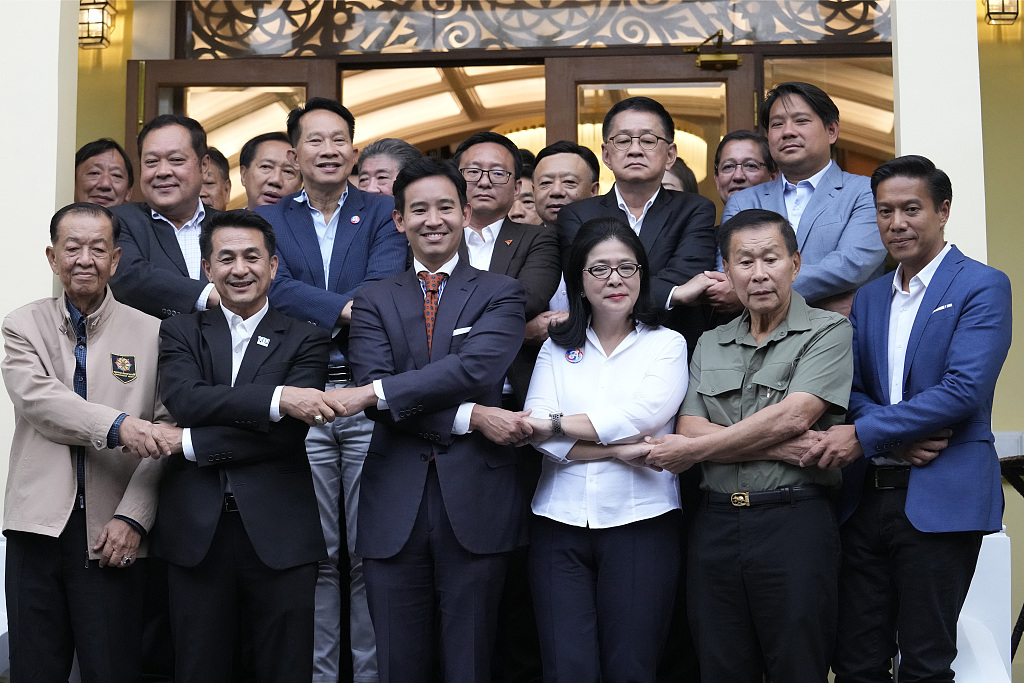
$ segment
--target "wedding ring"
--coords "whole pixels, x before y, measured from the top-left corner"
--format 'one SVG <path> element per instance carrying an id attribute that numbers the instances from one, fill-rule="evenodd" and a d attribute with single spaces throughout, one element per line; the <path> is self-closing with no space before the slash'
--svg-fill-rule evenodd
<path id="1" fill-rule="evenodd" d="M 324 417 L 321 415 L 317 415 L 314 417 L 314 421 L 317 426 L 324 426 L 325 422 Z"/>

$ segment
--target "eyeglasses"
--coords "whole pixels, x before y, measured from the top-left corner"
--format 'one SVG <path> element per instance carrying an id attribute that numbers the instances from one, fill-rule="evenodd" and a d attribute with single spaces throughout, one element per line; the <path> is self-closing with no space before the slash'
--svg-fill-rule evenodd
<path id="1" fill-rule="evenodd" d="M 627 151 L 632 145 L 632 140 L 638 140 L 641 148 L 649 151 L 655 149 L 660 141 L 664 141 L 667 144 L 672 141 L 653 134 L 645 134 L 638 136 L 633 136 L 623 133 L 610 137 L 608 140 L 618 151 Z"/>
<path id="2" fill-rule="evenodd" d="M 756 173 L 763 167 L 768 166 L 764 163 L 750 161 L 746 161 L 741 164 L 737 164 L 732 162 L 725 162 L 718 166 L 717 169 L 718 173 L 724 175 L 732 175 L 738 167 L 742 167 L 743 171 L 751 174 Z"/>
<path id="3" fill-rule="evenodd" d="M 615 267 L 602 264 L 596 265 L 583 270 L 596 279 L 602 280 L 606 280 L 610 278 L 613 271 L 617 273 L 621 278 L 626 279 L 631 277 L 636 274 L 641 270 L 641 266 L 635 263 L 625 262 Z"/>
<path id="4" fill-rule="evenodd" d="M 511 179 L 513 174 L 511 172 L 499 169 L 487 170 L 469 167 L 460 169 L 460 171 L 467 182 L 474 183 L 479 181 L 483 175 L 487 175 L 490 183 L 497 185 L 503 185 L 508 183 Z"/>

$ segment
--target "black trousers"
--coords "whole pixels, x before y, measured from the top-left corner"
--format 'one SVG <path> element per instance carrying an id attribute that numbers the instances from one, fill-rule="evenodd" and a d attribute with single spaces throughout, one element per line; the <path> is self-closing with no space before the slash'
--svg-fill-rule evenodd
<path id="1" fill-rule="evenodd" d="M 65 528 L 58 538 L 17 531 L 7 531 L 6 591 L 10 644 L 11 681 L 68 681 L 76 650 L 83 683 L 138 682 L 141 675 L 143 568 L 137 564 L 128 568 L 100 568 L 97 561 L 88 561 L 84 511 L 75 507 Z"/>
<path id="2" fill-rule="evenodd" d="M 281 570 L 270 569 L 257 557 L 238 512 L 223 512 L 206 558 L 194 567 L 181 567 L 168 562 L 167 571 L 172 635 L 175 647 L 175 683 L 221 683 L 232 680 L 233 665 L 243 644 L 238 642 L 240 632 L 246 634 L 247 645 L 251 645 L 257 682 L 290 683 L 312 679 L 314 600 L 317 564 L 311 563 Z"/>
<path id="3" fill-rule="evenodd" d="M 833 665 L 837 683 L 851 683 L 892 681 L 892 659 L 899 650 L 899 683 L 954 681 L 951 665 L 956 656 L 957 622 L 977 564 L 983 532 L 923 533 L 914 527 L 905 514 L 907 489 L 877 490 L 867 481 L 859 507 L 840 529 L 843 546 L 840 586 L 839 636 Z"/>
<path id="4" fill-rule="evenodd" d="M 497 624 L 497 615 L 510 553 L 476 554 L 464 549 L 456 538 L 445 508 L 436 469 L 433 464 L 429 469 L 421 504 L 409 539 L 398 555 L 385 559 L 363 559 L 369 609 L 377 643 L 377 664 L 380 683 L 426 683 L 434 679 L 435 653 L 439 641 L 441 672 L 445 683 L 479 683 L 489 681 Z"/>
<path id="5" fill-rule="evenodd" d="M 836 634 L 838 573 L 840 556 L 838 528 L 834 509 L 829 499 L 819 498 L 784 504 L 746 508 L 701 503 L 691 528 L 688 564 L 688 592 L 689 614 L 700 664 L 701 680 L 705 683 L 762 683 L 765 672 L 776 683 L 824 683 L 827 679 Z"/>
<path id="6" fill-rule="evenodd" d="M 530 574 L 540 637 L 544 682 L 549 683 L 654 683 L 658 664 L 668 633 L 681 558 L 679 538 L 680 512 L 676 510 L 654 518 L 603 529 L 578 528 L 535 515 L 530 550 Z"/>

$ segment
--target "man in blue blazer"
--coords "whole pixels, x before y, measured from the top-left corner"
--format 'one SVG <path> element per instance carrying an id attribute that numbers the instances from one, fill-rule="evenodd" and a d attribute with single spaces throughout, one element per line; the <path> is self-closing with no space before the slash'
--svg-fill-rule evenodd
<path id="1" fill-rule="evenodd" d="M 256 209 L 274 226 L 277 237 L 278 272 L 269 294 L 272 304 L 287 315 L 319 325 L 333 336 L 326 389 L 351 386 L 352 375 L 348 360 L 348 336 L 353 296 L 365 284 L 394 275 L 404 269 L 407 246 L 392 221 L 393 198 L 361 191 L 347 182 L 359 153 L 352 145 L 355 122 L 351 113 L 337 101 L 315 97 L 291 111 L 286 126 L 294 149 L 288 152 L 289 160 L 300 168 L 305 189 L 272 205 Z M 306 441 L 329 557 L 321 563 L 317 587 L 317 632 L 313 683 L 337 683 L 342 665 L 346 670 L 350 644 L 355 683 L 375 683 L 377 679 L 372 627 L 366 605 L 360 560 L 355 551 L 360 476 L 373 424 L 360 413 L 311 427 Z"/>
<path id="2" fill-rule="evenodd" d="M 837 683 L 891 680 L 892 657 L 900 651 L 899 681 L 952 681 L 958 618 L 973 576 L 983 534 L 1000 530 L 1003 504 L 999 465 L 990 425 L 994 387 L 1011 342 L 1011 292 L 1006 274 L 968 258 L 944 239 L 943 230 L 949 215 L 952 193 L 949 177 L 923 156 L 904 156 L 882 164 L 871 177 L 882 241 L 899 266 L 893 277 L 884 276 L 860 289 L 853 304 L 855 372 L 847 425 L 832 428 L 803 458 L 802 465 L 844 466 L 844 502 L 842 516 L 843 564 L 840 579 L 840 624 L 834 668 Z"/>
<path id="3" fill-rule="evenodd" d="M 524 337 L 524 286 L 507 276 L 474 269 L 458 253 L 464 227 L 471 220 L 464 177 L 452 166 L 425 158 L 406 164 L 394 184 L 397 228 L 407 235 L 414 258 L 413 270 L 367 287 L 356 295 L 349 350 L 358 386 L 328 391 L 328 401 L 340 415 L 365 410 L 376 423 L 364 468 L 359 512 L 357 552 L 363 558 L 368 598 L 376 636 L 381 683 L 424 683 L 432 679 L 434 655 L 440 626 L 441 669 L 447 683 L 490 680 L 490 662 L 506 565 L 519 537 L 523 500 L 518 483 L 516 445 L 530 433 L 522 414 L 500 409 L 503 378 Z"/>
<path id="4" fill-rule="evenodd" d="M 879 239 L 868 178 L 843 172 L 831 159 L 831 149 L 837 141 L 839 132 L 839 109 L 824 91 L 806 82 L 786 82 L 770 90 L 759 110 L 759 120 L 766 129 L 772 155 L 781 173 L 775 180 L 740 191 L 731 196 L 723 212 L 722 223 L 743 210 L 753 208 L 769 209 L 787 217 L 796 232 L 803 263 L 793 288 L 813 305 L 848 315 L 854 292 L 863 284 L 881 275 L 884 269 L 885 250 Z"/>

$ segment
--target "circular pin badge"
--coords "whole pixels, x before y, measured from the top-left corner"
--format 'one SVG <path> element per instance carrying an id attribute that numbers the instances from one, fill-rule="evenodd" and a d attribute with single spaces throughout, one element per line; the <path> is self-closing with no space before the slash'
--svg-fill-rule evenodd
<path id="1" fill-rule="evenodd" d="M 568 362 L 574 364 L 581 362 L 583 358 L 583 350 L 579 348 L 571 349 L 565 352 L 565 357 Z"/>
<path id="2" fill-rule="evenodd" d="M 351 217 L 350 222 L 354 224 L 355 224 L 359 223 L 361 219 L 358 215 Z"/>

